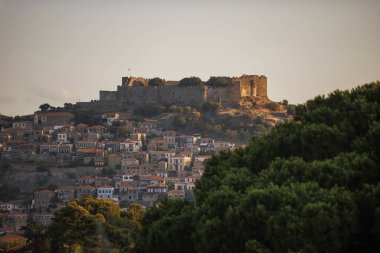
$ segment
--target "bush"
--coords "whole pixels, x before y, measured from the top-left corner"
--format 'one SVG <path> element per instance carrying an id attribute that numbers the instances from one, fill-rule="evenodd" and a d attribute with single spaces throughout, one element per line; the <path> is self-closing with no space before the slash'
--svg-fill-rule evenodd
<path id="1" fill-rule="evenodd" d="M 210 77 L 210 79 L 205 83 L 207 84 L 205 85 L 218 87 L 223 86 L 229 86 L 233 84 L 232 82 L 232 78 L 228 77 Z"/>
<path id="2" fill-rule="evenodd" d="M 157 86 L 165 86 L 166 83 L 165 80 L 157 77 L 156 78 L 150 79 L 148 83 L 148 86 L 156 87 Z"/>
<path id="3" fill-rule="evenodd" d="M 202 80 L 198 77 L 186 77 L 188 78 L 184 78 L 180 80 L 179 85 L 180 86 L 197 86 L 202 85 L 204 84 Z"/>
<path id="4" fill-rule="evenodd" d="M 66 173 L 65 173 L 68 178 L 71 179 L 76 179 L 76 174 L 73 172 L 68 172 Z"/>
<path id="5" fill-rule="evenodd" d="M 40 165 L 36 167 L 36 171 L 39 172 L 50 172 L 50 169 L 45 165 Z"/>
<path id="6" fill-rule="evenodd" d="M 134 110 L 134 113 L 136 116 L 151 117 L 158 115 L 161 113 L 162 113 L 163 109 L 162 107 L 156 104 L 145 104 L 145 105 L 138 107 Z"/>

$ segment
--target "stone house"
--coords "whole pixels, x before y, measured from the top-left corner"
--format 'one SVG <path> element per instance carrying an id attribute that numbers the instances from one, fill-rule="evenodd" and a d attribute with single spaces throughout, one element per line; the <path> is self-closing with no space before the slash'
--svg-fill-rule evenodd
<path id="1" fill-rule="evenodd" d="M 162 159 L 168 159 L 168 158 L 173 156 L 177 153 L 174 151 L 155 151 L 151 150 L 150 152 L 149 150 L 150 158 L 150 162 L 152 163 L 156 163 Z"/>
<path id="2" fill-rule="evenodd" d="M 121 166 L 122 156 L 118 153 L 112 153 L 107 155 L 108 163 L 108 167 L 114 169 L 118 168 L 117 167 L 121 168 Z"/>
<path id="3" fill-rule="evenodd" d="M 61 186 L 56 189 L 57 197 L 65 203 L 75 200 L 76 196 L 76 190 L 77 190 L 75 186 Z"/>
<path id="4" fill-rule="evenodd" d="M 106 128 L 104 126 L 98 125 L 92 125 L 94 126 L 87 127 L 87 132 L 90 133 L 96 133 L 101 135 L 101 136 L 106 132 Z"/>
<path id="5" fill-rule="evenodd" d="M 93 149 L 97 148 L 97 141 L 91 140 L 81 140 L 76 143 L 76 149 Z"/>
<path id="6" fill-rule="evenodd" d="M 21 228 L 27 225 L 27 213 L 16 211 L 12 211 L 14 212 L 4 213 L 0 213 L 0 228 L 2 228 L 8 233 L 17 233 L 21 232 Z"/>
<path id="7" fill-rule="evenodd" d="M 91 176 L 82 176 L 77 179 L 79 180 L 77 180 L 80 185 L 87 185 L 94 184 L 94 180 L 95 178 Z"/>
<path id="8" fill-rule="evenodd" d="M 168 170 L 172 170 L 176 171 L 183 170 L 190 167 L 191 159 L 190 157 L 182 155 L 174 155 L 176 156 L 169 157 L 168 160 Z"/>
<path id="9" fill-rule="evenodd" d="M 82 186 L 77 186 L 76 191 L 76 197 L 78 198 L 90 196 L 95 196 L 95 187 L 94 187 L 90 185 L 80 185 Z"/>
<path id="10" fill-rule="evenodd" d="M 37 223 L 41 225 L 46 226 L 50 225 L 54 216 L 54 214 L 50 213 L 46 213 L 42 212 L 44 213 L 35 213 L 32 215 L 32 219 L 37 222 Z"/>
<path id="11" fill-rule="evenodd" d="M 141 149 L 142 145 L 142 142 L 139 140 L 133 140 L 127 139 L 121 142 L 120 143 L 120 150 L 126 151 L 129 152 L 137 152 Z"/>
<path id="12" fill-rule="evenodd" d="M 13 122 L 13 128 L 29 129 L 31 130 L 33 127 L 33 121 L 15 121 L 17 122 Z"/>
<path id="13" fill-rule="evenodd" d="M 120 151 L 120 142 L 118 141 L 110 141 L 106 142 L 106 149 L 110 152 L 116 152 Z"/>
<path id="14" fill-rule="evenodd" d="M 51 202 L 56 195 L 54 191 L 48 190 L 42 190 L 34 192 L 33 204 L 35 209 L 41 209 L 39 208 L 45 209 L 49 207 L 50 204 L 51 206 Z"/>
<path id="15" fill-rule="evenodd" d="M 166 184 L 162 184 L 163 183 L 159 184 L 151 184 L 146 186 L 147 192 L 150 193 L 166 193 L 168 190 L 168 188 Z"/>
<path id="16" fill-rule="evenodd" d="M 108 126 L 112 126 L 113 122 L 115 122 L 119 119 L 120 115 L 118 113 L 112 112 L 108 112 L 103 114 L 102 113 L 102 118 L 106 119 L 106 123 Z"/>
<path id="17" fill-rule="evenodd" d="M 95 177 L 94 180 L 95 187 L 103 186 L 104 185 L 108 185 L 112 183 L 112 179 L 107 177 Z"/>
<path id="18" fill-rule="evenodd" d="M 13 200 L 15 201 L 11 201 L 0 203 L 0 210 L 3 210 L 11 212 L 12 211 L 20 211 L 22 208 L 21 201 Z"/>
<path id="19" fill-rule="evenodd" d="M 146 152 L 140 151 L 142 152 L 136 152 L 132 153 L 133 158 L 137 159 L 139 162 L 139 164 L 144 164 L 149 162 L 149 154 Z"/>
<path id="20" fill-rule="evenodd" d="M 43 112 L 39 111 L 34 113 L 34 124 L 37 125 L 61 125 L 68 124 L 74 121 L 75 115 L 69 112 Z"/>
<path id="21" fill-rule="evenodd" d="M 100 198 L 107 199 L 111 199 L 113 198 L 114 188 L 114 187 L 106 185 L 102 185 L 104 186 L 98 186 L 97 189 L 97 197 Z"/>
<path id="22" fill-rule="evenodd" d="M 171 190 L 173 191 L 169 191 L 167 194 L 169 198 L 182 199 L 186 198 L 185 197 L 185 191 L 183 190 Z"/>

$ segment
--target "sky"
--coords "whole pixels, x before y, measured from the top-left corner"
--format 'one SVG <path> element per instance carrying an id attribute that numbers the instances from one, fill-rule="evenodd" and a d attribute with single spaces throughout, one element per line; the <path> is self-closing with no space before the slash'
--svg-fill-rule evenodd
<path id="1" fill-rule="evenodd" d="M 89 101 L 99 98 L 99 90 L 116 90 L 123 76 L 161 77 L 167 80 L 179 80 L 184 77 L 197 76 L 206 81 L 211 76 L 240 76 L 244 74 L 266 75 L 268 79 L 268 97 L 276 102 L 286 99 L 291 103 L 303 103 L 319 94 L 327 94 L 337 89 L 350 89 L 359 85 L 380 79 L 380 0 L 353 1 L 349 0 L 290 0 L 286 1 L 276 0 L 257 1 L 253 0 L 218 1 L 208 0 L 45 0 L 0 0 L 0 114 L 14 116 L 34 113 L 43 102 L 55 106 L 62 106 L 66 102 Z"/>

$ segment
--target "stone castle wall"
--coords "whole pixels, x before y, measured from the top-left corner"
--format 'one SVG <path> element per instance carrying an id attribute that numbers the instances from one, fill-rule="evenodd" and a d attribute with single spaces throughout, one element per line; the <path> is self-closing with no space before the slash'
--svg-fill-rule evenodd
<path id="1" fill-rule="evenodd" d="M 115 100 L 95 100 L 97 101 L 83 102 L 77 102 L 76 105 L 76 109 L 79 111 L 93 111 L 101 113 L 110 112 L 116 110 L 122 109 L 122 105 L 119 101 Z"/>
<path id="2" fill-rule="evenodd" d="M 154 87 L 147 86 L 148 79 L 132 77 L 122 77 L 122 85 L 117 87 L 117 91 L 100 91 L 100 102 L 105 101 L 114 102 L 119 105 L 139 106 L 147 103 L 164 104 L 169 104 L 173 103 L 179 105 L 201 106 L 207 102 L 217 102 L 221 101 L 221 105 L 232 106 L 236 106 L 240 104 L 243 97 L 262 97 L 267 98 L 267 79 L 265 76 L 251 75 L 244 75 L 238 78 L 233 78 L 233 85 L 222 87 L 213 87 L 204 85 L 200 86 L 178 86 L 176 80 L 170 85 Z M 139 81 L 140 85 L 136 86 L 134 84 L 135 81 Z"/>
<path id="3" fill-rule="evenodd" d="M 115 101 L 117 98 L 117 92 L 115 91 L 100 91 L 99 98 L 100 100 L 105 101 Z"/>
<path id="4" fill-rule="evenodd" d="M 267 79 L 265 76 L 249 75 L 243 75 L 243 76 L 236 79 L 235 80 L 240 82 L 240 87 L 241 97 L 267 97 Z"/>
<path id="5" fill-rule="evenodd" d="M 239 85 L 232 85 L 234 86 L 220 87 L 211 87 L 205 86 L 206 88 L 206 101 L 209 102 L 219 102 L 219 97 L 222 105 L 233 106 L 239 105 L 240 100 L 241 98 L 240 93 L 240 89 Z"/>
<path id="6" fill-rule="evenodd" d="M 205 86 L 192 86 L 188 87 L 170 86 L 147 87 L 141 86 L 118 86 L 117 93 L 117 100 L 121 101 L 127 105 L 139 105 L 149 103 L 165 104 L 169 104 L 174 103 L 180 105 L 203 105 L 206 99 L 205 92 Z"/>

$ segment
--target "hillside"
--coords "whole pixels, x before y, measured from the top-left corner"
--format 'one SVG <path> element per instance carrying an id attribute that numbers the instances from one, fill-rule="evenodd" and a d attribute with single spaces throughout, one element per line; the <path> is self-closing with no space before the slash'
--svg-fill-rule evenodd
<path id="1" fill-rule="evenodd" d="M 286 103 L 278 103 L 265 99 L 254 99 L 256 100 L 245 99 L 240 106 L 234 107 L 221 106 L 216 103 L 207 103 L 201 107 L 181 106 L 173 104 L 166 105 L 149 104 L 119 112 L 127 118 L 138 120 L 156 120 L 162 129 L 173 129 L 179 132 L 187 134 L 198 133 L 207 136 L 231 141 L 239 143 L 247 143 L 251 136 L 257 136 L 266 132 L 278 123 L 291 119 L 293 106 Z"/>

